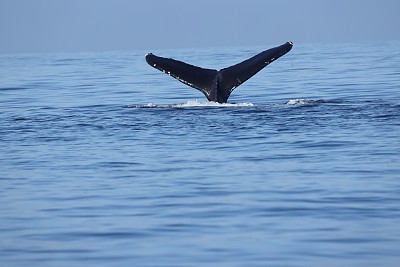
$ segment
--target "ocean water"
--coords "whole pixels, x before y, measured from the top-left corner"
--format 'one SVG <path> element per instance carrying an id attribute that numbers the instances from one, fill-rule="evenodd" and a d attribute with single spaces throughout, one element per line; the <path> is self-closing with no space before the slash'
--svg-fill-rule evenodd
<path id="1" fill-rule="evenodd" d="M 0 266 L 354 266 L 400 266 L 400 42 L 295 45 L 291 52 L 270 65 L 234 91 L 228 104 L 208 103 L 202 93 L 184 85 L 147 65 L 143 58 L 146 52 L 174 58 L 207 68 L 221 68 L 232 65 L 276 44 L 260 47 L 248 47 L 120 52 L 0 55 Z"/>

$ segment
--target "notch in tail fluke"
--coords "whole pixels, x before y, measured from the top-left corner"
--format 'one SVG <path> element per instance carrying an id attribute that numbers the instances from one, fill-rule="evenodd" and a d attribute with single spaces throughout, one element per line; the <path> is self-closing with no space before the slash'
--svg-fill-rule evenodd
<path id="1" fill-rule="evenodd" d="M 242 62 L 227 68 L 222 69 L 218 71 L 213 69 L 206 69 L 191 65 L 174 59 L 159 57 L 150 53 L 145 56 L 147 63 L 151 66 L 171 76 L 185 84 L 201 91 L 206 96 L 208 100 L 221 103 L 226 103 L 230 95 L 235 88 L 246 81 L 272 62 L 289 52 L 293 46 L 293 42 L 288 42 L 280 46 L 266 50 Z"/>

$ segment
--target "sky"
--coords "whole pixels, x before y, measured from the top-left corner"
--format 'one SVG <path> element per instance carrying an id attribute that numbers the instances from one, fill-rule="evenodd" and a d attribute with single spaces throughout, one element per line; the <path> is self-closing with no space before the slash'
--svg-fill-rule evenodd
<path id="1" fill-rule="evenodd" d="M 146 50 L 172 48 L 231 47 L 254 45 L 271 45 L 280 44 L 290 40 L 295 43 L 325 43 L 400 40 L 400 0 L 220 0 L 0 0 L 0 53 L 60 52 L 83 51 Z"/>

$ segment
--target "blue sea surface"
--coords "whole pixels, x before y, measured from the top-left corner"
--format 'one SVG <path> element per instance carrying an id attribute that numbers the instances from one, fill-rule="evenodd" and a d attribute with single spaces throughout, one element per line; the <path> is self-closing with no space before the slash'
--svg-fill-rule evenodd
<path id="1" fill-rule="evenodd" d="M 235 64 L 261 51 L 273 46 L 121 52 L 0 55 L 0 266 L 310 266 L 400 266 L 400 42 L 371 42 L 367 43 L 295 45 L 292 51 L 267 67 L 233 92 L 228 104 L 208 103 L 203 94 L 148 66 L 143 58 L 146 52 L 182 60 L 194 65 L 219 69 Z"/>

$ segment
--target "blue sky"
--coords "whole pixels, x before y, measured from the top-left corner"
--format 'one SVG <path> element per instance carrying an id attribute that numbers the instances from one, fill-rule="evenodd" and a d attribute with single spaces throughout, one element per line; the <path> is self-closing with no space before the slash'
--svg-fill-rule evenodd
<path id="1" fill-rule="evenodd" d="M 177 48 L 202 47 L 214 47 L 279 44 L 289 40 L 299 43 L 330 42 L 347 42 L 393 40 L 400 40 L 400 1 L 396 0 L 272 0 L 152 0 L 0 0 L 0 53 L 50 52 L 65 51 L 93 51 Z"/>

